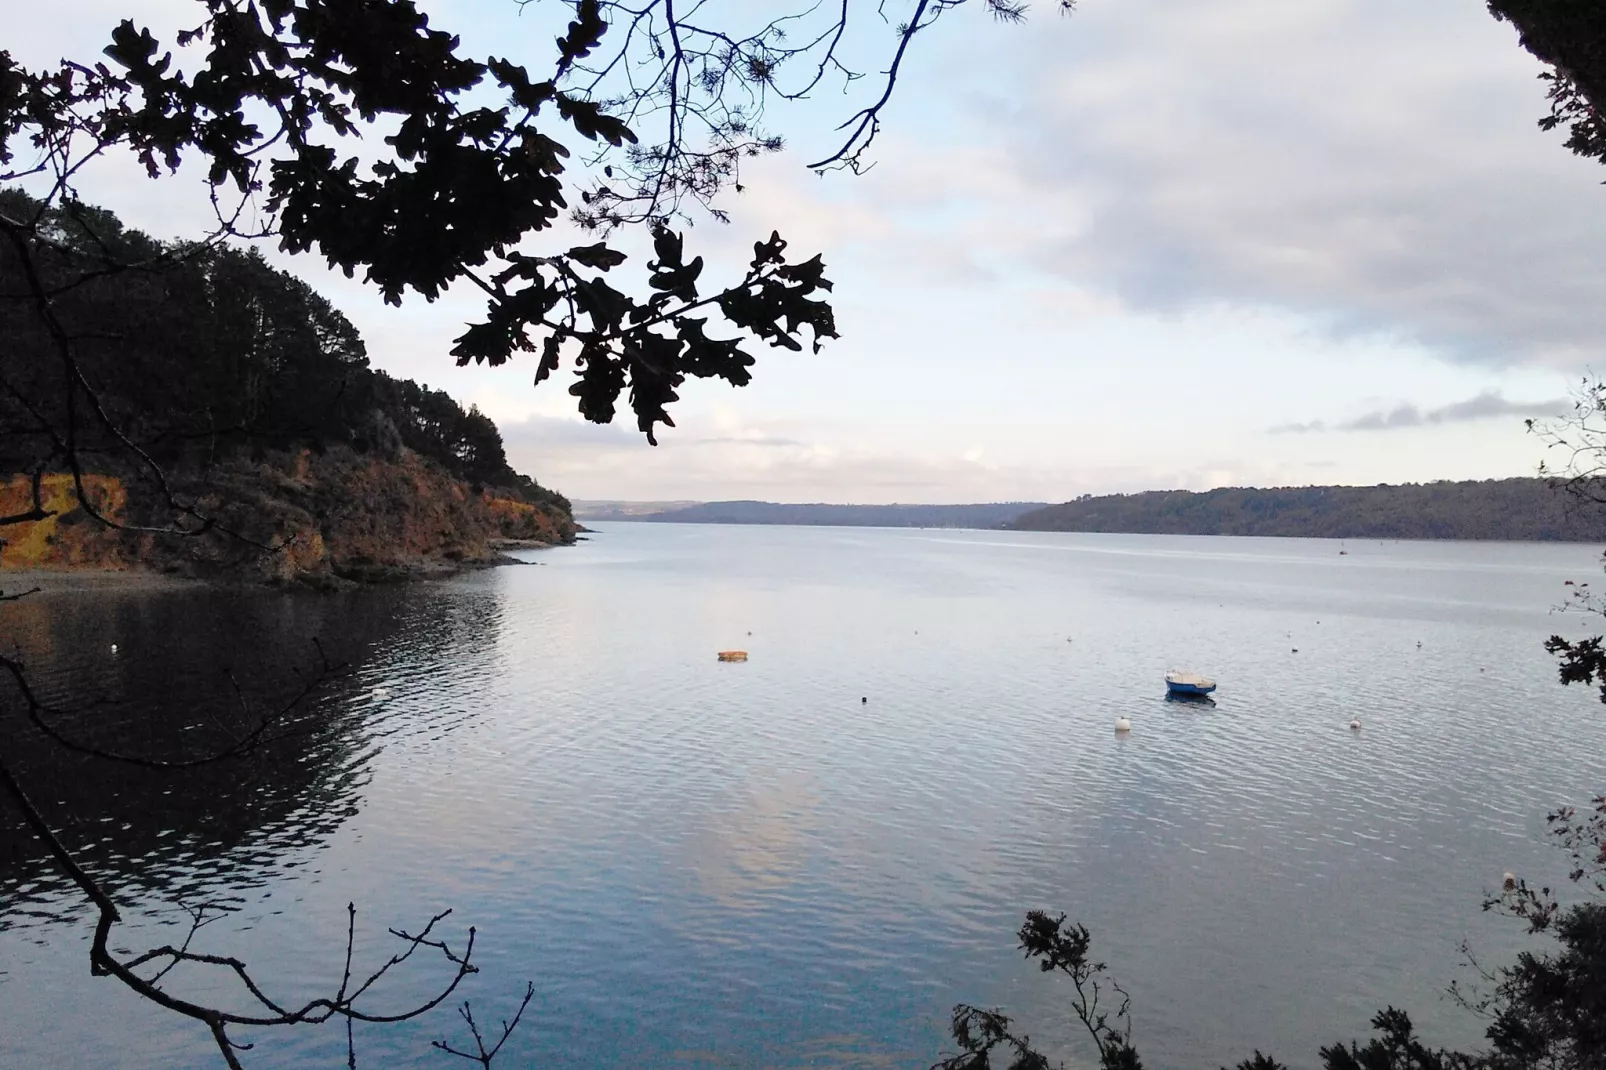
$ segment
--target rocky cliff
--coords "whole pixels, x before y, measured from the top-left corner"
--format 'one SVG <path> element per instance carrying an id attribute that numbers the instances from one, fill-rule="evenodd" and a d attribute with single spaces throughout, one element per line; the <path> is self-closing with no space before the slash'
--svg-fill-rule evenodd
<path id="1" fill-rule="evenodd" d="M 200 473 L 174 473 L 174 490 L 217 524 L 213 530 L 188 536 L 107 527 L 79 505 L 70 474 L 48 475 L 42 483 L 44 505 L 52 517 L 0 529 L 0 570 L 41 569 L 150 570 L 196 577 L 324 586 L 441 574 L 504 560 L 499 550 L 508 545 L 539 546 L 572 543 L 578 530 L 570 514 L 556 503 L 523 501 L 517 492 L 471 485 L 406 448 L 383 456 L 342 447 L 236 458 Z M 85 488 L 97 511 L 120 524 L 144 528 L 171 526 L 147 486 L 135 485 L 132 473 L 127 478 L 105 475 L 86 476 Z M 0 515 L 19 514 L 32 506 L 30 481 L 20 476 L 0 485 Z"/>

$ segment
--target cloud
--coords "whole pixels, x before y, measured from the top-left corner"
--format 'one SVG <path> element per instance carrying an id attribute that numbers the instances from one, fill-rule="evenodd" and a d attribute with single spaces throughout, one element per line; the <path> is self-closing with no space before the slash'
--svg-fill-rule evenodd
<path id="1" fill-rule="evenodd" d="M 1514 31 L 1463 0 L 1380 5 L 1326 0 L 1228 0 L 1203 6 L 1132 0 L 1081 7 L 1072 19 L 1034 22 L 1022 93 L 975 105 L 995 129 L 1005 131 L 1013 187 L 1001 190 L 999 218 L 1029 219 L 1028 256 L 1038 270 L 1113 294 L 1131 311 L 1169 313 L 1223 306 L 1289 309 L 1336 338 L 1375 337 L 1425 346 L 1451 361 L 1498 366 L 1526 363 L 1576 364 L 1596 353 L 1606 327 L 1606 203 L 1599 165 L 1570 156 L 1558 136 L 1535 129 L 1545 107 L 1538 63 L 1520 49 Z"/>
<path id="2" fill-rule="evenodd" d="M 960 456 L 932 456 L 860 442 L 837 442 L 815 429 L 805 432 L 791 421 L 765 421 L 718 428 L 719 416 L 703 413 L 695 423 L 715 428 L 712 434 L 660 432 L 661 446 L 653 447 L 627 426 L 599 426 L 570 419 L 539 416 L 499 424 L 509 459 L 516 469 L 531 473 L 543 483 L 578 499 L 640 500 L 756 498 L 783 501 L 826 501 L 852 503 L 913 502 L 964 502 L 1045 498 L 1079 482 L 1083 474 L 1028 466 L 993 466 Z"/>
<path id="3" fill-rule="evenodd" d="M 727 414 L 703 413 L 698 423 L 720 426 L 717 435 L 700 435 L 664 430 L 655 448 L 627 426 L 590 424 L 575 419 L 538 416 L 499 424 L 512 466 L 575 500 L 642 501 L 757 499 L 784 502 L 829 502 L 855 504 L 1063 501 L 1084 493 L 1123 493 L 1159 488 L 1205 490 L 1222 486 L 1282 486 L 1311 484 L 1315 471 L 1335 468 L 1333 460 L 1278 455 L 1246 461 L 1232 456 L 1199 456 L 1181 464 L 1136 460 L 1114 463 L 1098 455 L 1039 460 L 1028 463 L 987 461 L 977 451 L 957 446 L 942 456 L 852 439 L 850 430 L 810 431 L 791 421 L 733 422 Z M 1433 478 L 1438 471 L 1366 471 L 1356 482 Z"/>
<path id="4" fill-rule="evenodd" d="M 1409 403 L 1401 404 L 1391 409 L 1375 411 L 1347 421 L 1331 424 L 1320 420 L 1302 423 L 1290 423 L 1271 427 L 1267 432 L 1274 434 L 1323 432 L 1328 430 L 1349 432 L 1391 430 L 1460 423 L 1500 417 L 1545 418 L 1563 415 L 1573 404 L 1565 398 L 1535 403 L 1511 401 L 1491 390 L 1467 400 L 1425 411 Z"/>
<path id="5" fill-rule="evenodd" d="M 1381 398 L 1465 397 L 1500 384 L 1531 397 L 1561 392 L 1548 372 L 1506 377 L 1507 365 L 1582 366 L 1606 331 L 1606 204 L 1599 166 L 1575 158 L 1534 123 L 1546 109 L 1538 66 L 1480 4 L 1457 0 L 1368 5 L 1357 0 L 1218 0 L 1213 4 L 1086 0 L 1071 19 L 1040 12 L 1024 30 L 958 16 L 937 29 L 912 57 L 870 174 L 819 178 L 801 166 L 852 102 L 833 95 L 777 116 L 800 152 L 754 160 L 730 227 L 698 226 L 689 236 L 714 281 L 740 275 L 754 240 L 778 228 L 799 255 L 824 252 L 844 340 L 806 362 L 765 362 L 737 403 L 745 423 L 713 419 L 692 387 L 657 451 L 632 430 L 582 424 L 559 383 L 531 391 L 528 364 L 457 370 L 446 353 L 464 323 L 483 314 L 482 297 L 467 287 L 436 303 L 384 308 L 371 288 L 324 271 L 317 258 L 276 258 L 329 294 L 362 327 L 377 365 L 476 401 L 502 424 L 515 466 L 576 497 L 889 501 L 1051 498 L 1149 487 L 1300 483 L 1316 475 L 1360 483 L 1513 470 L 1525 455 L 1494 417 L 1532 414 L 1490 394 L 1436 410 L 1404 405 L 1367 414 Z M 191 177 L 148 183 L 122 158 L 86 180 L 85 191 L 156 233 L 194 233 L 207 211 Z M 12 22 L 7 45 L 30 62 L 97 53 L 116 4 L 87 0 L 70 20 L 36 4 Z M 1276 428 L 1291 433 L 1489 422 L 1470 434 L 1426 436 L 1408 452 L 1384 435 L 1286 440 L 1278 457 L 1258 448 L 1256 430 L 1315 396 L 1329 413 L 1367 415 Z M 501 8 L 430 1 L 480 54 L 507 36 Z M 1154 395 L 1186 396 L 1192 374 L 1232 404 L 1224 419 L 1179 427 Z M 192 0 L 135 0 L 126 13 L 171 30 Z M 570 243 L 556 231 L 539 239 L 543 249 Z"/>

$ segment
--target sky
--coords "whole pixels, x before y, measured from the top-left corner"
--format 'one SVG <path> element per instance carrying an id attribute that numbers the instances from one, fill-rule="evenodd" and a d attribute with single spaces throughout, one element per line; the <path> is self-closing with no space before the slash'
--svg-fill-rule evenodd
<path id="1" fill-rule="evenodd" d="M 364 333 L 374 365 L 445 390 L 497 419 L 514 466 L 575 499 L 921 502 L 1048 500 L 1149 489 L 1391 483 L 1532 475 L 1545 453 L 1524 419 L 1564 413 L 1606 330 L 1606 172 L 1535 125 L 1547 109 L 1539 65 L 1479 0 L 1300 0 L 1082 0 L 1070 18 L 1042 2 L 1023 25 L 998 24 L 976 1 L 947 15 L 912 48 L 867 174 L 813 174 L 803 165 L 835 147 L 830 128 L 862 104 L 867 85 L 770 112 L 789 149 L 757 161 L 721 204 L 732 221 L 695 220 L 686 243 L 728 275 L 755 241 L 778 229 L 795 252 L 824 254 L 842 337 L 814 355 L 761 348 L 750 386 L 690 382 L 655 448 L 628 423 L 597 427 L 578 418 L 560 376 L 536 388 L 531 365 L 458 369 L 446 352 L 479 305 L 467 291 L 393 308 L 310 257 L 273 257 L 327 294 Z M 3 46 L 30 66 L 96 54 L 117 19 L 131 15 L 160 32 L 195 22 L 193 0 L 81 0 L 9 13 Z M 422 5 L 474 55 L 510 55 L 535 67 L 550 56 L 552 0 L 439 0 Z M 156 235 L 198 235 L 210 214 L 190 175 L 150 183 L 126 160 L 86 175 L 80 191 Z M 866 20 L 851 45 L 863 57 L 891 48 L 893 27 Z M 779 0 L 723 0 L 733 11 Z"/>

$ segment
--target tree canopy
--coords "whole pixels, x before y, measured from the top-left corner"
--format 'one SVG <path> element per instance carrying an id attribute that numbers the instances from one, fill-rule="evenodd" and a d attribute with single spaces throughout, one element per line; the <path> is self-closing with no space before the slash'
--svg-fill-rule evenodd
<path id="1" fill-rule="evenodd" d="M 1006 525 L 1017 530 L 1370 539 L 1448 539 L 1591 541 L 1606 539 L 1606 514 L 1554 489 L 1546 479 L 1514 479 L 1372 486 L 1320 486 L 1265 488 L 1229 487 L 1200 492 L 1176 490 L 1101 496 L 1086 495 L 1070 502 L 1039 508 L 1016 517 Z"/>
<path id="2" fill-rule="evenodd" d="M 1488 0 L 1489 11 L 1499 20 L 1511 22 L 1519 31 L 1522 46 L 1550 67 L 1540 77 L 1548 83 L 1551 113 L 1540 120 L 1541 128 L 1548 130 L 1565 125 L 1570 133 L 1565 145 L 1576 154 L 1606 162 L 1606 125 L 1601 118 L 1601 109 L 1606 106 L 1606 8 L 1592 0 Z"/>
<path id="3" fill-rule="evenodd" d="M 361 452 L 409 447 L 469 483 L 512 489 L 533 500 L 563 500 L 510 468 L 496 424 L 475 408 L 465 410 L 446 393 L 371 369 L 362 338 L 346 317 L 303 281 L 269 266 L 257 251 L 214 245 L 189 250 L 127 228 L 108 210 L 74 204 L 46 207 L 17 190 L 0 191 L 0 212 L 40 213 L 45 240 L 30 245 L 31 268 L 43 285 L 60 292 L 53 304 L 53 320 L 75 340 L 75 363 L 109 420 L 85 425 L 75 446 L 96 470 L 127 468 L 118 451 L 120 437 L 133 442 L 157 464 L 190 469 L 245 451 L 348 444 Z M 0 299 L 0 330 L 10 342 L 0 354 L 0 374 L 15 392 L 0 395 L 0 469 L 24 472 L 53 445 L 39 425 L 67 426 L 66 397 L 54 389 L 60 369 L 49 357 L 50 338 L 26 301 Z M 136 273 L 99 274 L 93 269 L 102 248 L 117 249 L 160 266 Z M 24 261 L 10 248 L 0 246 L 0 295 L 24 290 Z"/>

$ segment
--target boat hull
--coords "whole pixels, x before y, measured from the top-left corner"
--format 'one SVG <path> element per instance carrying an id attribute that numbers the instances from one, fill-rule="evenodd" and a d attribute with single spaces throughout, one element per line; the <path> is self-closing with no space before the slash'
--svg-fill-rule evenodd
<path id="1" fill-rule="evenodd" d="M 1183 695 L 1196 695 L 1200 696 L 1207 695 L 1214 691 L 1216 687 L 1215 683 L 1203 684 L 1197 684 L 1185 682 L 1179 682 L 1167 681 L 1168 692 Z"/>

